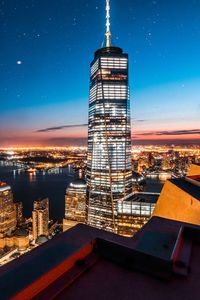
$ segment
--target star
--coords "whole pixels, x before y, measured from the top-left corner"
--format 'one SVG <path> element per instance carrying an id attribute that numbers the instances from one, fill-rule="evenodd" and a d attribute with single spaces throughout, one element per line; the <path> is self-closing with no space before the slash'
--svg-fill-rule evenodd
<path id="1" fill-rule="evenodd" d="M 77 24 L 77 20 L 75 16 L 73 19 L 73 21 L 72 26 L 76 26 Z"/>
<path id="2" fill-rule="evenodd" d="M 17 60 L 16 63 L 17 65 L 21 65 L 22 63 L 22 61 L 21 60 Z"/>

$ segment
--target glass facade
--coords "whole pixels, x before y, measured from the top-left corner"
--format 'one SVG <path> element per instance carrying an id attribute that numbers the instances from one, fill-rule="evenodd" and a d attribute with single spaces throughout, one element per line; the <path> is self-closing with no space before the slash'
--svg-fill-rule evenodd
<path id="1" fill-rule="evenodd" d="M 133 192 L 127 196 L 122 199 L 118 201 L 118 234 L 125 236 L 133 236 L 140 228 L 144 226 L 144 224 L 148 222 L 152 215 L 157 201 L 160 194 L 159 193 L 141 192 Z"/>
<path id="2" fill-rule="evenodd" d="M 44 235 L 48 237 L 49 233 L 48 225 L 49 223 L 49 199 L 47 198 L 43 198 L 36 201 L 34 201 L 33 206 L 32 218 L 33 222 L 33 239 L 36 240 L 38 236 Z"/>
<path id="3" fill-rule="evenodd" d="M 85 209 L 86 201 L 86 184 L 84 180 L 78 179 L 77 180 L 71 183 L 66 192 L 65 201 L 65 219 L 68 220 L 85 223 L 85 215 L 86 207 Z"/>
<path id="4" fill-rule="evenodd" d="M 117 225 L 117 200 L 131 193 L 132 188 L 131 175 L 131 138 L 130 115 L 130 107 L 128 81 L 128 55 L 123 53 L 122 49 L 114 47 L 102 48 L 95 53 L 95 58 L 91 64 L 90 83 L 89 115 L 88 136 L 88 150 L 87 173 L 87 221 L 89 225 L 105 229 L 111 231 L 116 231 Z"/>

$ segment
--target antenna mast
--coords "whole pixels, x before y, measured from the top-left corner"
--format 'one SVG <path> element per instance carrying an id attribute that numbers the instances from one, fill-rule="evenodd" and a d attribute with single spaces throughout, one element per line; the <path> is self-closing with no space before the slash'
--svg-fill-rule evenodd
<path id="1" fill-rule="evenodd" d="M 106 34 L 105 32 L 106 38 L 106 47 L 110 47 L 111 45 L 111 38 L 110 23 L 110 0 L 106 0 Z"/>

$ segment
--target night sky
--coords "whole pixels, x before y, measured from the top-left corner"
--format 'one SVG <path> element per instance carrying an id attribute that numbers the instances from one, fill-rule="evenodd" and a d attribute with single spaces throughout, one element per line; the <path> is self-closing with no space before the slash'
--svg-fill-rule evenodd
<path id="1" fill-rule="evenodd" d="M 0 2 L 0 139 L 0 146 L 73 145 L 78 145 L 86 144 L 87 128 L 89 84 L 89 65 L 93 57 L 94 51 L 101 46 L 104 39 L 105 23 L 105 0 L 6 0 Z M 169 141 L 175 143 L 200 143 L 200 0 L 111 0 L 111 18 L 112 44 L 123 48 L 129 55 L 130 62 L 129 66 L 132 122 L 132 135 L 134 143 L 156 143 Z"/>

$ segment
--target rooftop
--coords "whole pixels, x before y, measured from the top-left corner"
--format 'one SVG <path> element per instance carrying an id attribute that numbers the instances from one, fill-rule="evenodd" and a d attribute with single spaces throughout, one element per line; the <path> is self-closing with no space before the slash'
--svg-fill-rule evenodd
<path id="1" fill-rule="evenodd" d="M 7 191 L 5 190 L 10 190 L 11 188 L 7 183 L 0 181 L 0 192 Z"/>
<path id="2" fill-rule="evenodd" d="M 48 239 L 45 235 L 41 235 L 39 236 L 38 236 L 35 242 L 37 243 L 35 244 L 42 244 L 48 241 Z"/>
<path id="3" fill-rule="evenodd" d="M 18 229 L 15 231 L 15 235 L 19 237 L 25 237 L 29 235 L 29 232 L 25 229 L 24 229 L 20 228 L 22 229 Z"/>
<path id="4" fill-rule="evenodd" d="M 106 47 L 98 49 L 95 53 L 95 58 L 102 55 L 106 55 L 110 56 L 110 54 L 116 55 L 123 54 L 123 50 L 121 48 L 117 47 Z"/>
<path id="5" fill-rule="evenodd" d="M 127 238 L 80 224 L 40 246 L 28 253 L 0 268 L 0 282 L 1 294 L 5 300 L 15 295 L 14 299 L 24 299 L 28 298 L 41 299 L 122 299 L 137 299 L 141 300 L 150 299 L 197 299 L 199 294 L 200 271 L 199 267 L 200 259 L 200 227 L 157 217 L 153 217 L 133 238 Z"/>
<path id="6" fill-rule="evenodd" d="M 70 183 L 70 187 L 80 189 L 84 188 L 82 189 L 86 188 L 86 181 L 83 179 L 76 179 Z"/>
<path id="7" fill-rule="evenodd" d="M 143 192 L 134 192 L 119 200 L 119 202 L 122 201 L 134 202 L 149 203 L 156 203 L 159 197 L 160 193 Z"/>

